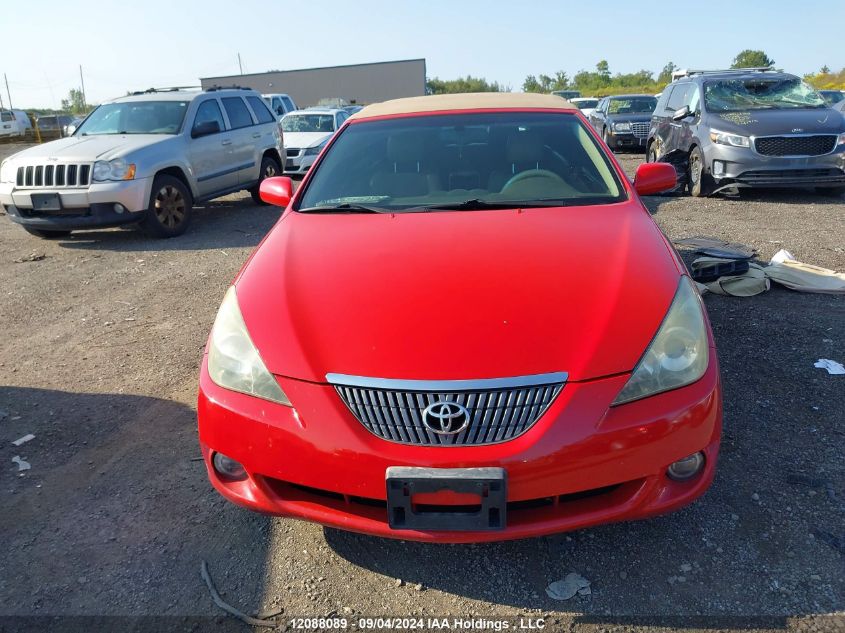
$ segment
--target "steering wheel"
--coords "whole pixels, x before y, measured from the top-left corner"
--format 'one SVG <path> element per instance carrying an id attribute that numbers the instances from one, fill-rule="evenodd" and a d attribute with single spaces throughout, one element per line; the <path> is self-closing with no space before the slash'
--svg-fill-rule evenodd
<path id="1" fill-rule="evenodd" d="M 511 177 L 504 185 L 501 190 L 502 194 L 509 188 L 521 182 L 536 178 L 540 178 L 551 179 L 565 184 L 565 181 L 557 174 L 551 171 L 543 169 L 528 169 L 530 170 L 523 171 Z"/>

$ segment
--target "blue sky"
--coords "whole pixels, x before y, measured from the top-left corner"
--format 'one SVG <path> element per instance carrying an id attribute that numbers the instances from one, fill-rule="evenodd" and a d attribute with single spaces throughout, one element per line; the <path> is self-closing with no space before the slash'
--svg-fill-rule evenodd
<path id="1" fill-rule="evenodd" d="M 245 73 L 423 57 L 427 60 L 428 75 L 447 79 L 470 73 L 520 89 L 525 75 L 593 69 L 598 59 L 607 59 L 612 73 L 647 69 L 657 72 L 670 60 L 683 67 L 727 67 L 736 53 L 745 48 L 763 49 L 782 69 L 798 74 L 815 71 L 825 63 L 836 70 L 845 66 L 845 46 L 840 43 L 845 17 L 845 2 L 809 0 L 799 3 L 776 0 L 714 3 L 712 13 L 692 2 L 672 16 L 672 8 L 685 6 L 680 2 L 642 0 L 593 2 L 470 0 L 383 1 L 379 0 L 300 0 L 296 2 L 239 0 L 149 0 L 139 3 L 40 0 L 31 10 L 9 11 L 10 7 L 28 7 L 20 2 L 4 7 L 0 39 L 0 72 L 7 73 L 14 107 L 58 106 L 71 88 L 79 87 L 79 63 L 83 66 L 87 97 L 94 102 L 152 86 L 195 85 L 200 77 L 238 73 L 237 54 L 241 53 Z M 4 104 L 9 107 L 5 87 L 0 83 Z"/>

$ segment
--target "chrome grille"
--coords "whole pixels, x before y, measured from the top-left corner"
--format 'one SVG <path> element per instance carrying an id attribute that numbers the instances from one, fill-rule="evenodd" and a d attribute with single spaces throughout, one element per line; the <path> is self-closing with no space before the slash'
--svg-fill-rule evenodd
<path id="1" fill-rule="evenodd" d="M 16 174 L 16 188 L 41 188 L 74 187 L 86 187 L 90 184 L 91 164 L 51 164 L 44 165 L 32 165 L 19 167 Z"/>
<path id="2" fill-rule="evenodd" d="M 633 135 L 639 138 L 646 138 L 648 135 L 650 127 L 650 122 L 632 122 L 632 131 Z"/>
<path id="3" fill-rule="evenodd" d="M 755 149 L 760 154 L 770 156 L 814 156 L 827 154 L 833 151 L 836 145 L 837 135 L 786 135 L 784 136 L 777 136 L 759 137 L 755 139 Z"/>
<path id="4" fill-rule="evenodd" d="M 510 440 L 527 431 L 545 412 L 560 392 L 566 380 L 565 372 L 515 378 L 472 381 L 410 381 L 373 379 L 335 374 L 329 374 L 327 378 L 351 412 L 366 429 L 380 438 L 399 443 L 429 446 L 472 445 L 490 444 Z M 423 420 L 426 408 L 437 403 L 453 403 L 465 408 L 467 415 L 466 427 L 453 434 L 435 433 Z"/>

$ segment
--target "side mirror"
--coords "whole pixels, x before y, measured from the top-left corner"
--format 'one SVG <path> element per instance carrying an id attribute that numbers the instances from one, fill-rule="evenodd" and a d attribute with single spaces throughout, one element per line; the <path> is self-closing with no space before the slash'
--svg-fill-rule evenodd
<path id="1" fill-rule="evenodd" d="M 218 121 L 214 120 L 210 121 L 205 121 L 194 125 L 191 134 L 192 138 L 196 138 L 213 134 L 220 132 L 220 127 Z"/>
<path id="2" fill-rule="evenodd" d="M 675 168 L 670 163 L 646 163 L 640 165 L 636 172 L 634 180 L 634 188 L 639 195 L 651 195 L 666 191 L 675 187 L 677 183 L 677 174 Z"/>
<path id="3" fill-rule="evenodd" d="M 266 179 L 261 182 L 259 190 L 260 198 L 266 203 L 284 208 L 289 204 L 293 194 L 292 189 L 292 180 L 288 177 L 272 177 Z"/>
<path id="4" fill-rule="evenodd" d="M 677 122 L 689 117 L 693 115 L 688 106 L 684 106 L 674 112 L 672 116 L 672 120 Z"/>

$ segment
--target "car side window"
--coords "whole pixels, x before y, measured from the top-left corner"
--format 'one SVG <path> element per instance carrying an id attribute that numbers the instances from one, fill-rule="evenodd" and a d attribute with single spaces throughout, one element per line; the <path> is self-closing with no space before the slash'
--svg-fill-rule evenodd
<path id="1" fill-rule="evenodd" d="M 700 91 L 698 85 L 694 84 L 690 84 L 690 89 L 687 93 L 685 101 L 685 105 L 687 105 L 691 113 L 697 112 L 700 108 Z"/>
<path id="2" fill-rule="evenodd" d="M 282 97 L 281 99 L 287 108 L 287 111 L 293 111 L 296 109 L 292 101 L 289 97 Z"/>
<path id="3" fill-rule="evenodd" d="M 275 121 L 275 118 L 268 109 L 264 101 L 257 97 L 251 96 L 246 98 L 252 108 L 253 112 L 258 120 L 258 123 L 261 124 Z"/>
<path id="4" fill-rule="evenodd" d="M 658 101 L 658 103 L 655 109 L 655 114 L 664 114 L 668 112 L 668 104 L 669 98 L 674 87 L 670 85 L 665 88 Z"/>
<path id="5" fill-rule="evenodd" d="M 278 97 L 274 97 L 272 102 L 273 104 L 273 109 L 275 113 L 279 116 L 283 116 L 286 112 L 282 99 Z"/>
<path id="6" fill-rule="evenodd" d="M 348 116 L 347 114 L 343 112 L 339 112 L 337 115 L 336 120 L 336 129 L 339 129 Z"/>
<path id="7" fill-rule="evenodd" d="M 224 131 L 226 129 L 222 113 L 216 99 L 210 99 L 201 103 L 198 108 L 195 117 L 193 125 L 194 130 L 201 124 L 215 121 L 218 123 L 220 131 Z"/>
<path id="8" fill-rule="evenodd" d="M 669 99 L 667 106 L 667 109 L 673 112 L 677 111 L 685 105 L 686 101 L 686 97 L 691 84 L 687 83 L 688 84 L 679 84 L 674 87 Z"/>
<path id="9" fill-rule="evenodd" d="M 246 127 L 253 125 L 253 120 L 246 105 L 241 97 L 223 97 L 222 101 L 230 122 L 232 130 Z"/>

